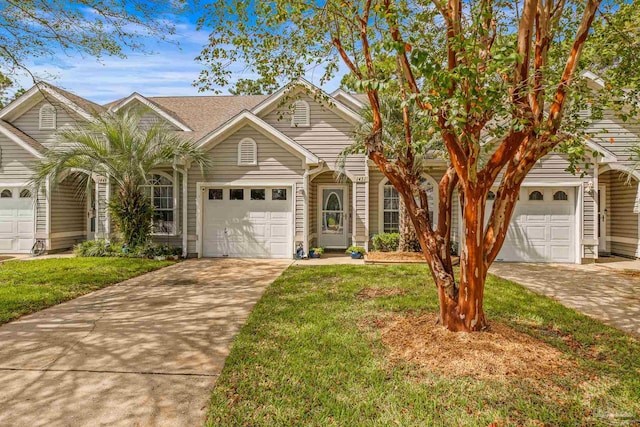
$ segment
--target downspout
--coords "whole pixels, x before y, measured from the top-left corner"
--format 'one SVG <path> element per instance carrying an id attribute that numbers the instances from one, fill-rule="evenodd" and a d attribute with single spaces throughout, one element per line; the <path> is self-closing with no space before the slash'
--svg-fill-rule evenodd
<path id="1" fill-rule="evenodd" d="M 303 219 L 304 223 L 303 230 L 303 248 L 305 256 L 308 256 L 309 250 L 309 206 L 310 200 L 309 193 L 310 181 L 310 177 L 322 171 L 324 167 L 324 162 L 321 160 L 317 167 L 312 169 L 306 168 L 303 177 L 304 194 L 305 198 L 303 213 Z"/>
<path id="2" fill-rule="evenodd" d="M 187 216 L 188 202 L 187 198 L 188 192 L 188 174 L 186 169 L 182 169 L 174 167 L 177 172 L 181 173 L 183 177 L 182 188 L 182 242 L 182 255 L 185 259 L 188 254 L 188 231 L 187 227 L 188 221 L 187 222 L 188 214 Z"/>
<path id="3" fill-rule="evenodd" d="M 365 186 L 365 239 L 364 245 L 366 253 L 369 251 L 369 195 L 370 191 L 369 172 L 369 168 L 368 159 L 365 155 L 364 163 L 365 167 L 365 177 L 366 181 Z"/>

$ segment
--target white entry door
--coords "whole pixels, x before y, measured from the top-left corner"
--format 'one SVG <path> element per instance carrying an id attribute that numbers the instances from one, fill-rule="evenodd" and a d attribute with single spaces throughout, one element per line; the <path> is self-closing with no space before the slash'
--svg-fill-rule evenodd
<path id="1" fill-rule="evenodd" d="M 10 188 L 0 188 L 0 253 L 28 253 L 32 246 L 35 238 L 34 225 L 34 205 L 30 190 L 26 188 L 14 187 Z"/>
<path id="2" fill-rule="evenodd" d="M 348 213 L 349 211 L 347 202 L 348 198 L 348 186 L 319 186 L 318 193 L 318 245 L 322 247 L 343 249 L 348 247 Z"/>
<path id="3" fill-rule="evenodd" d="M 496 259 L 498 261 L 572 263 L 576 263 L 575 248 L 575 229 L 576 225 L 575 208 L 575 191 L 572 187 L 564 188 L 529 188 L 521 188 L 520 198 L 516 206 L 503 246 Z M 487 206 L 489 215 L 492 202 L 488 202 Z"/>
<path id="4" fill-rule="evenodd" d="M 206 257 L 269 258 L 292 258 L 293 254 L 292 228 L 293 224 L 293 195 L 290 187 L 258 187 L 230 188 L 205 188 L 203 195 L 202 254 Z"/>

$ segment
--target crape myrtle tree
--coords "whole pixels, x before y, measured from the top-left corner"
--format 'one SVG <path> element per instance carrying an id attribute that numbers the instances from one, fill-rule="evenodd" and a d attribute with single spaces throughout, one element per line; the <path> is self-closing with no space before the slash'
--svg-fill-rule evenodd
<path id="1" fill-rule="evenodd" d="M 276 0 L 256 2 L 237 0 L 216 0 L 207 6 L 199 24 L 211 31 L 209 44 L 199 58 L 208 65 L 199 79 L 202 87 L 223 84 L 229 80 L 228 62 L 244 62 L 261 76 L 293 77 L 322 69 L 321 83 L 332 77 L 340 67 L 348 69 L 361 91 L 366 92 L 372 113 L 371 131 L 365 143 L 366 153 L 399 192 L 413 223 L 440 297 L 439 322 L 451 331 L 481 331 L 488 326 L 483 307 L 486 273 L 501 249 L 523 180 L 538 160 L 554 149 L 562 150 L 591 168 L 581 132 L 589 115 L 596 115 L 608 101 L 628 93 L 620 90 L 621 79 L 610 78 L 615 84 L 593 94 L 580 74 L 598 60 L 598 50 L 611 60 L 604 71 L 614 76 L 638 71 L 621 67 L 633 57 L 621 33 L 617 35 L 604 19 L 615 15 L 626 3 L 560 0 L 493 1 L 430 0 L 414 1 L 392 0 Z M 438 185 L 438 222 L 432 225 L 427 219 L 428 199 L 415 164 L 422 159 L 422 148 L 411 135 L 415 121 L 445 147 L 448 167 Z M 397 84 L 402 101 L 399 112 L 403 118 L 404 138 L 391 146 L 383 137 L 386 124 L 380 95 L 390 84 Z M 454 272 L 449 251 L 453 199 L 456 188 L 462 208 L 459 280 Z M 603 30 L 599 37 L 593 37 L 592 55 L 582 55 L 596 22 Z M 394 56 L 401 71 L 379 66 L 378 57 Z M 497 188 L 492 210 L 484 210 L 490 189 Z"/>

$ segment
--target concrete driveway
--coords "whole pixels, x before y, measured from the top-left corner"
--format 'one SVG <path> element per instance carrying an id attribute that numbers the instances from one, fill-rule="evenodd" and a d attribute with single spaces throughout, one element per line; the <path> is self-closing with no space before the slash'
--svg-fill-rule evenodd
<path id="1" fill-rule="evenodd" d="M 494 263 L 490 269 L 490 273 L 518 283 L 537 293 L 549 296 L 567 306 L 640 338 L 640 272 L 609 267 L 605 264 L 535 264 L 513 263 Z"/>
<path id="2" fill-rule="evenodd" d="M 265 289 L 292 262 L 268 260 L 204 259 L 191 260 L 135 278 L 34 314 L 0 327 L 0 426 L 115 426 L 193 426 L 203 424 L 209 395 L 229 353 L 231 343 Z"/>

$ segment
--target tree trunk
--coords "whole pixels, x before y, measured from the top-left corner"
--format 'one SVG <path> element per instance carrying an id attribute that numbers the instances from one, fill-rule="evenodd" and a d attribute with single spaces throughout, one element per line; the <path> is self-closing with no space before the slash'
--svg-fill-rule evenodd
<path id="1" fill-rule="evenodd" d="M 398 248 L 398 252 L 420 252 L 421 250 L 419 241 L 415 229 L 408 211 L 403 201 L 401 199 L 400 205 L 400 209 L 399 232 L 400 236 Z"/>
<path id="2" fill-rule="evenodd" d="M 444 293 L 440 293 L 441 319 L 444 327 L 452 331 L 479 331 L 487 329 L 488 325 L 483 309 L 484 289 L 486 277 L 486 272 L 483 241 L 484 207 L 484 198 L 481 192 L 471 192 L 463 202 L 463 236 L 461 244 L 460 263 L 460 277 L 458 287 L 458 292 L 454 299 Z"/>

